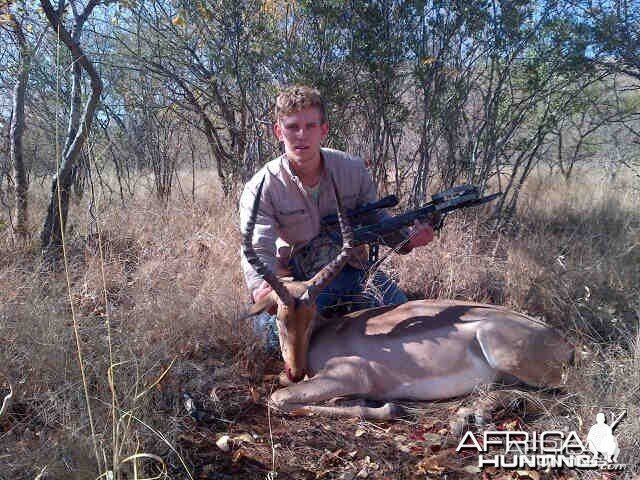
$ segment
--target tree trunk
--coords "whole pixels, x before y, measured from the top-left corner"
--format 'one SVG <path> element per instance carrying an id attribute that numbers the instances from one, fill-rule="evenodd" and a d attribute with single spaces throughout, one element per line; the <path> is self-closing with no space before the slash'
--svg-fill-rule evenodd
<path id="1" fill-rule="evenodd" d="M 18 41 L 20 52 L 19 68 L 16 83 L 13 90 L 13 103 L 10 132 L 10 159 L 13 164 L 15 188 L 15 222 L 12 228 L 19 238 L 26 239 L 28 232 L 28 180 L 24 161 L 22 141 L 25 127 L 25 95 L 28 83 L 30 63 L 30 55 L 27 44 L 20 25 L 14 17 L 13 23 L 15 35 Z"/>
<path id="2" fill-rule="evenodd" d="M 47 210 L 47 215 L 41 233 L 41 247 L 45 257 L 54 258 L 58 255 L 62 246 L 63 237 L 63 233 L 66 223 L 68 212 L 70 187 L 73 179 L 63 178 L 60 183 L 62 185 L 58 198 L 58 176 L 53 178 L 49 204 Z"/>
<path id="3" fill-rule="evenodd" d="M 73 173 L 75 165 L 90 131 L 95 113 L 102 89 L 102 83 L 97 72 L 87 56 L 80 47 L 80 34 L 84 22 L 98 2 L 90 1 L 82 15 L 76 18 L 73 29 L 73 36 L 69 34 L 61 23 L 58 16 L 48 0 L 41 0 L 41 4 L 46 15 L 54 30 L 59 33 L 60 38 L 70 51 L 75 63 L 79 64 L 90 77 L 91 93 L 80 118 L 79 111 L 81 103 L 77 98 L 73 98 L 68 132 L 62 157 L 57 173 L 52 182 L 51 195 L 46 218 L 44 222 L 40 237 L 42 250 L 45 257 L 51 259 L 59 255 L 62 243 L 68 212 L 70 188 L 73 182 Z M 74 97 L 80 95 L 81 70 L 74 70 Z"/>

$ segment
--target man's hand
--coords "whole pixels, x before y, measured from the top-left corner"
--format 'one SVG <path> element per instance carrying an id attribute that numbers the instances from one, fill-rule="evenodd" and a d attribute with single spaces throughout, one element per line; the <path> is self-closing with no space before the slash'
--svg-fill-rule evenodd
<path id="1" fill-rule="evenodd" d="M 258 303 L 262 299 L 271 293 L 273 290 L 269 284 L 264 280 L 263 280 L 259 287 L 252 292 L 252 296 L 254 303 Z"/>
<path id="2" fill-rule="evenodd" d="M 273 290 L 269 284 L 264 280 L 263 280 L 259 287 L 252 292 L 252 296 L 254 303 L 258 303 L 261 300 L 268 296 Z M 268 314 L 273 315 L 277 312 L 277 303 L 275 303 L 267 310 L 266 310 Z"/>
<path id="3" fill-rule="evenodd" d="M 411 228 L 409 233 L 410 235 L 409 245 L 411 249 L 429 244 L 434 238 L 434 231 L 431 223 L 421 223 L 416 219 L 414 222 L 414 226 Z"/>

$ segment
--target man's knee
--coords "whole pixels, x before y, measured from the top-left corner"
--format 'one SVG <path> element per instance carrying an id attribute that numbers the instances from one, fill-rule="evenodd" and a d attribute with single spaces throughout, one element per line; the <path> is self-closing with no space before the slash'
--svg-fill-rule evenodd
<path id="1" fill-rule="evenodd" d="M 363 272 L 347 265 L 323 291 L 316 299 L 316 304 L 320 313 L 337 305 L 354 301 L 355 297 L 362 291 L 363 276 Z"/>
<path id="2" fill-rule="evenodd" d="M 389 292 L 389 296 L 385 296 L 385 305 L 399 305 L 407 302 L 408 299 L 405 293 L 394 283 L 395 289 Z"/>
<path id="3" fill-rule="evenodd" d="M 254 330 L 258 336 L 265 338 L 265 348 L 269 351 L 277 351 L 279 348 L 279 343 L 277 323 L 275 315 L 271 315 L 266 312 L 261 312 L 261 313 L 253 317 Z"/>
<path id="4" fill-rule="evenodd" d="M 383 271 L 377 271 L 375 274 L 373 283 L 377 291 L 381 294 L 382 298 L 381 305 L 399 305 L 408 301 L 406 295 L 393 280 L 391 280 Z"/>

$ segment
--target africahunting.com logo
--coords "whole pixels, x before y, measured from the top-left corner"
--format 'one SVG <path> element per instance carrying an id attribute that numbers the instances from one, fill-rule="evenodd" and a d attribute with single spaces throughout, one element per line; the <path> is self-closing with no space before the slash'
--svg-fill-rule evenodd
<path id="1" fill-rule="evenodd" d="M 626 414 L 625 411 L 616 418 L 612 415 L 611 424 L 606 423 L 605 413 L 597 413 L 595 424 L 590 429 L 583 442 L 575 431 L 568 432 L 556 430 L 537 432 L 513 431 L 484 431 L 481 435 L 467 431 L 457 446 L 456 452 L 473 451 L 479 452 L 478 467 L 525 468 L 565 468 L 594 469 L 618 471 L 624 469 L 626 465 L 617 463 L 619 452 L 617 439 L 612 432 Z"/>

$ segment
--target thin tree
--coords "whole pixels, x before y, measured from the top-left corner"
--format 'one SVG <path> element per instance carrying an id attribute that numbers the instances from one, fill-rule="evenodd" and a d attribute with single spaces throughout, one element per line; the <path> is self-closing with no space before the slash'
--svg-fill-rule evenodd
<path id="1" fill-rule="evenodd" d="M 16 78 L 12 93 L 12 106 L 9 137 L 10 149 L 10 162 L 13 167 L 13 175 L 15 199 L 15 221 L 13 225 L 14 233 L 20 238 L 25 239 L 28 235 L 28 197 L 29 181 L 24 157 L 23 142 L 25 127 L 25 98 L 28 84 L 32 58 L 46 32 L 46 28 L 40 35 L 33 48 L 29 45 L 25 32 L 24 22 L 28 20 L 24 14 L 20 20 L 10 9 L 5 16 L 6 22 L 16 43 L 18 56 Z"/>
<path id="2" fill-rule="evenodd" d="M 42 249 L 46 257 L 54 257 L 60 250 L 68 213 L 70 192 L 73 181 L 74 168 L 90 131 L 102 89 L 102 83 L 99 75 L 91 61 L 81 47 L 81 37 L 83 26 L 93 10 L 100 2 L 99 0 L 90 0 L 82 12 L 77 12 L 74 2 L 70 3 L 73 14 L 73 22 L 70 32 L 65 26 L 61 17 L 67 6 L 66 2 L 60 2 L 58 9 L 54 10 L 49 0 L 41 0 L 41 5 L 47 18 L 57 37 L 69 50 L 73 59 L 71 104 L 68 127 L 64 147 L 60 155 L 60 164 L 52 182 L 50 199 L 46 217 L 40 236 Z M 82 111 L 82 70 L 89 76 L 91 91 Z"/>

